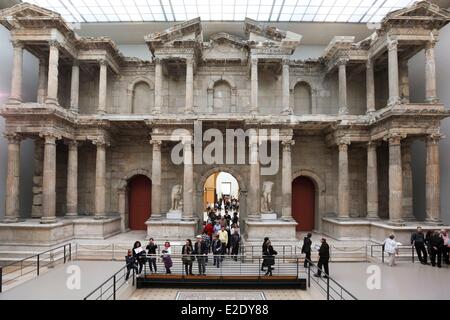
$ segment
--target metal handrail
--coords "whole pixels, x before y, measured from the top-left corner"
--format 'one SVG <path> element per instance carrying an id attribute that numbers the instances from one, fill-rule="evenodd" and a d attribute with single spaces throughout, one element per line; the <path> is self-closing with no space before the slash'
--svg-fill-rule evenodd
<path id="1" fill-rule="evenodd" d="M 321 273 L 325 276 L 326 280 L 320 277 L 317 278 L 311 277 L 311 268 L 315 268 L 316 272 L 315 273 L 319 270 L 318 266 L 308 259 L 305 258 L 308 264 L 308 273 L 307 271 L 308 279 L 308 287 L 311 287 L 311 279 L 323 290 L 325 291 L 327 300 L 336 300 L 332 295 L 330 289 L 339 295 L 340 300 L 349 300 L 345 299 L 343 293 L 346 293 L 350 299 L 354 300 L 358 300 L 358 299 L 328 274 L 321 270 Z M 336 291 L 329 283 L 333 283 L 339 288 L 340 292 Z M 320 283 L 321 280 L 326 283 L 326 288 L 322 287 Z"/>
<path id="2" fill-rule="evenodd" d="M 112 297 L 113 300 L 116 300 L 117 296 L 117 292 L 122 288 L 126 281 L 123 281 L 119 286 L 117 285 L 120 280 L 124 279 L 127 272 L 128 271 L 127 266 L 124 266 L 115 273 L 96 288 L 89 293 L 88 295 L 83 298 L 83 300 L 87 300 L 94 296 L 96 293 L 100 293 L 94 300 L 102 300 L 105 293 L 112 288 L 112 293 L 105 299 L 108 300 Z M 136 277 L 135 270 L 131 268 L 132 274 L 132 286 L 134 286 Z M 110 283 L 110 286 L 104 290 L 104 286 Z M 118 276 L 121 272 L 122 274 L 119 278 Z"/>
<path id="3" fill-rule="evenodd" d="M 39 276 L 42 268 L 48 266 L 52 266 L 58 261 L 62 259 L 64 264 L 65 263 L 72 260 L 72 245 L 70 242 L 65 244 L 39 253 L 16 261 L 11 262 L 3 266 L 0 266 L 0 293 L 3 289 L 3 285 L 33 272 L 36 272 L 36 276 Z M 42 257 L 49 254 L 50 262 L 45 264 L 41 264 Z M 20 271 L 20 274 L 15 277 L 5 280 L 4 277 L 6 275 L 12 274 Z M 15 269 L 8 272 L 3 271 L 7 268 L 10 267 L 20 264 L 19 270 Z M 62 252 L 56 253 L 56 256 L 62 253 L 62 257 L 55 259 L 54 252 L 60 250 L 60 248 Z M 33 268 L 30 270 L 26 271 L 24 269 L 30 266 Z M 31 264 L 27 265 L 23 262 L 28 262 Z M 35 265 L 35 269 L 33 269 L 34 265 Z"/>
<path id="4" fill-rule="evenodd" d="M 374 248 L 379 247 L 381 248 L 381 253 L 382 263 L 384 263 L 385 258 L 385 254 L 384 245 L 382 244 L 375 244 L 370 246 L 370 254 L 373 259 L 374 257 Z M 410 249 L 411 251 L 411 260 L 413 264 L 415 261 L 415 255 L 414 250 L 415 246 L 413 245 L 398 245 L 398 248 L 399 250 L 404 249 Z"/>

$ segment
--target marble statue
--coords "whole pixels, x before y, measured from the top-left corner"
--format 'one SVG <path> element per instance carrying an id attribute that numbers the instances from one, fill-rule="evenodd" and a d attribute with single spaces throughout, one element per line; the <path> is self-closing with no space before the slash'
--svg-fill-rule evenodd
<path id="1" fill-rule="evenodd" d="M 178 210 L 182 210 L 182 186 L 180 185 L 175 185 L 172 187 L 171 200 L 171 210 L 175 211 Z"/>
<path id="2" fill-rule="evenodd" d="M 272 208 L 271 207 L 272 203 L 271 198 L 272 190 L 274 183 L 271 181 L 265 181 L 263 184 L 261 202 L 261 211 L 264 212 L 272 212 Z"/>

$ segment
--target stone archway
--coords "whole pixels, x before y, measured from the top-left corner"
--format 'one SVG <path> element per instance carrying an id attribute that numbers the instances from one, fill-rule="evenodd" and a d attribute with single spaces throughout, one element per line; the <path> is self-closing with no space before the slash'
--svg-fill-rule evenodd
<path id="1" fill-rule="evenodd" d="M 325 209 L 325 185 L 322 179 L 317 174 L 310 170 L 303 169 L 298 171 L 297 171 L 292 175 L 292 179 L 291 183 L 293 183 L 297 178 L 301 177 L 305 177 L 312 181 L 314 185 L 315 191 L 315 196 L 314 205 L 315 209 L 314 220 L 314 230 L 321 230 L 321 219 L 323 216 Z M 294 205 L 292 202 L 292 210 L 294 210 Z"/>
<path id="2" fill-rule="evenodd" d="M 195 198 L 196 208 L 196 212 L 199 214 L 203 214 L 204 209 L 203 206 L 203 195 L 204 187 L 205 183 L 209 176 L 215 173 L 225 172 L 230 174 L 237 180 L 239 187 L 239 201 L 240 203 L 239 214 L 241 233 L 244 233 L 245 224 L 241 222 L 247 218 L 247 186 L 244 178 L 237 170 L 232 168 L 228 166 L 219 165 L 215 167 L 205 171 L 199 174 L 197 181 L 198 181 Z M 204 219 L 199 219 L 199 227 L 202 220 Z"/>
<path id="3" fill-rule="evenodd" d="M 125 176 L 120 179 L 117 187 L 118 201 L 118 211 L 120 215 L 121 219 L 121 232 L 125 232 L 129 230 L 129 223 L 128 200 L 128 184 L 133 177 L 141 175 L 147 177 L 151 182 L 151 174 L 148 170 L 144 169 L 135 169 L 128 172 Z"/>

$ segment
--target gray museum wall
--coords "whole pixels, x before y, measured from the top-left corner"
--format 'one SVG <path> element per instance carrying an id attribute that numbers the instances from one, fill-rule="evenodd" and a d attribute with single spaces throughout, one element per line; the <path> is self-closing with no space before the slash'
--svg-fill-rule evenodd
<path id="1" fill-rule="evenodd" d="M 447 60 L 450 55 L 450 24 L 441 30 L 440 40 L 436 48 L 438 94 L 441 100 L 446 106 L 450 108 L 450 92 L 449 88 L 450 76 L 450 65 Z M 442 121 L 442 132 L 447 138 L 442 140 L 440 144 L 441 174 L 441 197 L 442 217 L 446 223 L 450 225 L 450 176 L 449 172 L 450 166 L 450 119 Z M 413 144 L 413 156 L 414 210 L 417 217 L 425 218 L 425 147 L 423 142 L 418 141 Z M 33 156 L 34 150 L 32 141 L 26 139 L 21 146 L 21 216 L 28 216 L 31 210 L 32 198 L 32 188 Z M 4 27 L 0 27 L 0 105 L 6 100 L 10 89 L 10 80 L 12 60 L 12 48 L 9 41 L 9 33 Z M 409 64 L 410 70 L 409 74 L 410 82 L 411 101 L 424 101 L 425 61 L 423 51 L 412 59 Z M 26 52 L 24 58 L 24 75 L 23 92 L 25 101 L 35 101 L 37 86 L 37 77 L 38 67 L 37 60 Z M 5 139 L 0 134 L 0 217 L 4 216 L 4 203 L 6 170 L 7 148 Z M 150 55 L 145 45 L 119 45 L 119 48 L 125 56 L 134 56 L 143 59 L 149 59 Z M 295 59 L 313 58 L 321 55 L 324 46 L 316 46 L 301 45 L 294 54 Z M 0 132 L 4 131 L 4 119 L 0 117 Z"/>

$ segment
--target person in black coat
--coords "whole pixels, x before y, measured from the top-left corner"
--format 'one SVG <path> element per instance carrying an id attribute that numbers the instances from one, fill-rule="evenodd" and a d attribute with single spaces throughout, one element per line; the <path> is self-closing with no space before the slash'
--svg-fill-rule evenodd
<path id="1" fill-rule="evenodd" d="M 415 247 L 419 260 L 422 264 L 427 264 L 427 256 L 425 236 L 421 227 L 417 227 L 416 232 L 414 232 L 411 236 L 411 244 Z"/>
<path id="2" fill-rule="evenodd" d="M 127 255 L 125 256 L 125 260 L 127 269 L 127 273 L 125 279 L 126 282 L 129 278 L 129 277 L 131 270 L 133 270 L 137 273 L 138 272 L 137 261 L 135 257 L 134 257 L 131 249 L 129 249 Z"/>
<path id="3" fill-rule="evenodd" d="M 309 263 L 308 264 L 308 260 L 310 263 L 311 259 L 311 250 L 312 240 L 311 242 L 312 233 L 308 233 L 306 237 L 304 237 L 304 240 L 301 252 L 305 254 L 304 267 L 307 268 Z"/>
<path id="4" fill-rule="evenodd" d="M 441 269 L 442 251 L 444 243 L 444 242 L 441 236 L 440 235 L 438 230 L 435 230 L 431 236 L 429 241 L 430 249 L 430 255 L 431 263 L 433 267 L 436 266 L 436 256 L 437 258 L 437 267 Z"/>
<path id="5" fill-rule="evenodd" d="M 214 261 L 213 265 L 218 267 L 217 268 L 221 267 L 220 266 L 220 262 L 221 260 L 220 256 L 222 253 L 222 244 L 217 235 L 215 234 L 213 237 L 213 241 L 211 246 L 212 252 L 214 256 Z"/>
<path id="6" fill-rule="evenodd" d="M 202 236 L 199 234 L 196 238 L 197 240 L 194 246 L 194 250 L 193 253 L 195 256 L 197 260 L 199 272 L 199 275 L 206 275 L 206 260 L 208 253 L 209 250 L 207 245 L 203 240 Z"/>
<path id="7" fill-rule="evenodd" d="M 136 259 L 139 265 L 139 269 L 138 274 L 140 274 L 146 261 L 146 252 L 140 247 L 142 247 L 141 243 L 138 241 L 136 241 L 133 246 L 133 252 L 132 250 L 133 255 Z M 142 249 L 143 250 L 140 250 L 138 249 Z M 138 250 L 140 251 L 138 252 L 137 252 Z"/>
<path id="8" fill-rule="evenodd" d="M 185 270 L 185 275 L 193 275 L 192 271 L 192 267 L 193 261 L 194 256 L 192 256 L 193 251 L 193 247 L 191 239 L 187 239 L 185 245 L 183 245 L 182 250 L 182 260 Z"/>
<path id="9" fill-rule="evenodd" d="M 269 241 L 269 237 L 265 237 L 262 245 L 262 252 L 263 256 L 266 251 L 267 249 L 267 242 Z M 261 271 L 265 271 L 264 266 L 264 264 L 262 264 L 261 267 Z"/>
<path id="10" fill-rule="evenodd" d="M 154 239 L 150 237 L 148 245 L 146 247 L 147 253 L 149 257 L 147 259 L 149 264 L 150 272 L 155 273 L 157 272 L 156 257 L 157 246 L 154 242 Z"/>
<path id="11" fill-rule="evenodd" d="M 266 277 L 267 275 L 272 276 L 272 270 L 274 270 L 275 269 L 271 267 L 275 264 L 275 255 L 277 255 L 277 253 L 273 248 L 269 239 L 266 243 L 266 249 L 263 255 L 263 261 L 262 265 L 268 267 L 266 274 L 265 272 Z"/>
<path id="12" fill-rule="evenodd" d="M 322 238 L 321 241 L 322 243 L 319 252 L 318 270 L 316 274 L 313 275 L 316 277 L 320 277 L 322 272 L 322 267 L 323 265 L 325 271 L 325 275 L 324 278 L 328 278 L 329 274 L 329 261 L 330 257 L 329 246 L 327 243 L 325 238 Z"/>

